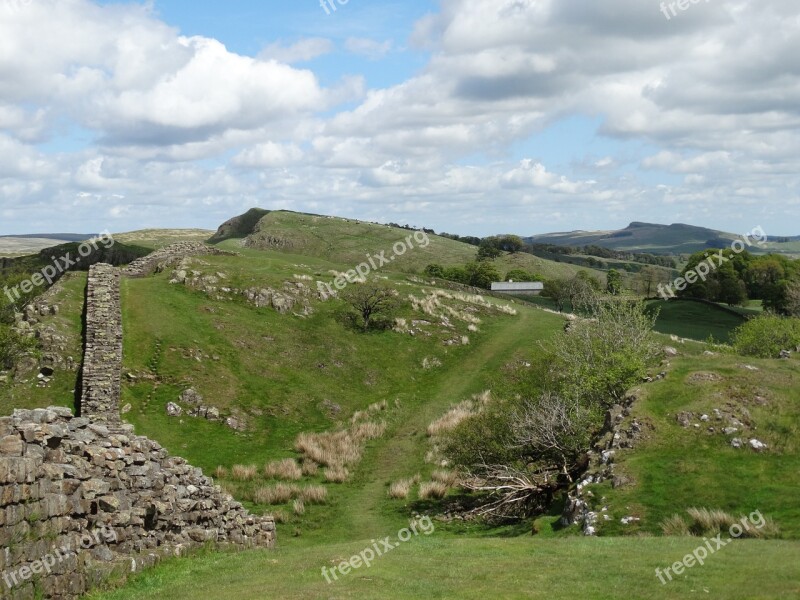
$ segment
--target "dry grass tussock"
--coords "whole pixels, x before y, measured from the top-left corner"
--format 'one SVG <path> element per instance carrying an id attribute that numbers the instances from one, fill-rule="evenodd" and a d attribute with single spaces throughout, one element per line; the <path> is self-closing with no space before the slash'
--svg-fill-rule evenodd
<path id="1" fill-rule="evenodd" d="M 437 469 L 431 474 L 431 480 L 445 484 L 449 488 L 455 487 L 459 481 L 459 476 L 457 472 L 441 469 Z"/>
<path id="2" fill-rule="evenodd" d="M 470 400 L 466 400 L 453 407 L 438 419 L 433 422 L 428 426 L 427 431 L 428 436 L 433 437 L 439 436 L 453 429 L 466 419 L 480 412 L 491 399 L 491 392 L 487 390 L 479 394 L 474 395 Z"/>
<path id="3" fill-rule="evenodd" d="M 441 499 L 447 494 L 448 486 L 443 483 L 436 481 L 429 482 L 420 483 L 419 490 L 419 497 L 421 500 L 434 499 Z"/>
<path id="4" fill-rule="evenodd" d="M 278 505 L 286 503 L 296 499 L 301 499 L 304 503 L 313 504 L 322 504 L 326 502 L 327 498 L 327 490 L 324 486 L 316 485 L 302 487 L 295 484 L 278 483 L 273 485 L 259 487 L 252 493 L 252 500 L 258 504 Z"/>
<path id="5" fill-rule="evenodd" d="M 691 508 L 687 510 L 688 520 L 681 515 L 676 514 L 662 522 L 661 527 L 664 534 L 670 536 L 704 536 L 715 535 L 719 533 L 730 534 L 732 528 L 743 531 L 739 537 L 765 539 L 779 537 L 780 529 L 771 518 L 762 516 L 758 513 L 760 519 L 751 519 L 753 515 L 736 517 L 722 510 L 702 508 Z"/>
<path id="6" fill-rule="evenodd" d="M 326 482 L 333 483 L 343 483 L 347 481 L 349 477 L 349 472 L 347 468 L 342 466 L 328 467 L 324 471 L 324 478 Z"/>
<path id="7" fill-rule="evenodd" d="M 388 496 L 393 499 L 407 499 L 413 486 L 420 482 L 420 475 L 417 475 L 412 478 L 402 479 L 392 483 L 391 484 L 388 491 Z"/>
<path id="8" fill-rule="evenodd" d="M 231 468 L 230 475 L 232 479 L 240 481 L 249 481 L 254 479 L 258 473 L 258 469 L 256 465 L 240 465 L 236 464 Z"/>
<path id="9" fill-rule="evenodd" d="M 386 421 L 377 421 L 371 420 L 377 415 L 388 410 L 388 404 L 385 400 L 371 405 L 365 410 L 356 412 L 352 417 L 348 428 L 338 431 L 318 433 L 300 433 L 295 442 L 295 449 L 303 455 L 303 464 L 310 462 L 329 468 L 332 473 L 337 470 L 341 473 L 343 467 L 357 464 L 361 459 L 364 446 L 368 441 L 382 437 L 385 433 L 387 426 Z"/>
<path id="10" fill-rule="evenodd" d="M 284 459 L 270 462 L 265 465 L 264 474 L 267 478 L 274 479 L 279 479 L 291 481 L 299 481 L 303 476 L 303 472 L 301 468 L 294 459 Z"/>

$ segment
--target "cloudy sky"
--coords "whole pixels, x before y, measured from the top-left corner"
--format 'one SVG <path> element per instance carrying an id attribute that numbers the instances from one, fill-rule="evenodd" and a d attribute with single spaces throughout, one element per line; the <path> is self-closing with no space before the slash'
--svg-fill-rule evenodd
<path id="1" fill-rule="evenodd" d="M 70 0 L 0 0 L 0 233 L 124 231 L 148 227 L 214 227 L 253 206 L 399 222 L 465 234 L 519 233 L 620 228 L 632 221 L 692 223 L 742 233 L 760 224 L 773 235 L 800 234 L 800 10 L 797 0 L 701 0 L 698 4 L 641 0 L 431 0 L 321 0 L 233 0 L 156 0 L 149 2 Z"/>

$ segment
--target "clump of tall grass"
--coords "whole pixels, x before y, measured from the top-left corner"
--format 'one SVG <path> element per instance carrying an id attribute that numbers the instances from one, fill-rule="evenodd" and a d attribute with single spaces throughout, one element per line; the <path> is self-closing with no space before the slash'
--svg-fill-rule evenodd
<path id="1" fill-rule="evenodd" d="M 333 467 L 329 467 L 324 470 L 324 478 L 326 482 L 333 483 L 343 483 L 347 481 L 349 477 L 349 472 L 347 468 L 342 466 L 337 466 Z"/>
<path id="2" fill-rule="evenodd" d="M 407 499 L 414 485 L 420 482 L 420 476 L 419 474 L 414 477 L 399 480 L 390 484 L 388 492 L 388 496 L 393 499 Z"/>
<path id="3" fill-rule="evenodd" d="M 459 480 L 459 476 L 456 472 L 442 469 L 437 469 L 432 473 L 431 478 L 434 481 L 439 482 L 445 484 L 448 488 L 452 488 L 457 484 Z"/>
<path id="4" fill-rule="evenodd" d="M 750 538 L 772 538 L 780 536 L 780 530 L 771 518 L 759 515 L 759 522 L 755 522 L 748 516 L 744 515 L 738 518 L 722 510 L 692 507 L 688 509 L 689 522 L 683 516 L 675 514 L 661 523 L 662 532 L 666 535 L 684 536 L 688 535 L 697 536 L 712 536 L 720 533 L 734 535 L 732 529 L 742 532 L 735 537 Z"/>
<path id="5" fill-rule="evenodd" d="M 305 502 L 300 498 L 298 498 L 293 501 L 293 512 L 297 515 L 301 515 L 305 514 Z"/>
<path id="6" fill-rule="evenodd" d="M 313 485 L 299 489 L 299 495 L 298 497 L 308 504 L 324 504 L 327 500 L 328 489 L 320 485 Z"/>
<path id="7" fill-rule="evenodd" d="M 488 390 L 473 396 L 471 400 L 466 400 L 453 407 L 438 419 L 431 423 L 426 430 L 429 437 L 436 437 L 455 428 L 462 422 L 468 418 L 480 412 L 486 404 L 490 401 L 491 394 Z"/>
<path id="8" fill-rule="evenodd" d="M 302 474 L 305 476 L 315 476 L 318 472 L 319 468 L 319 464 L 311 460 L 303 460 L 301 466 Z"/>
<path id="9" fill-rule="evenodd" d="M 230 474 L 232 479 L 240 481 L 249 481 L 254 479 L 257 475 L 258 469 L 255 465 L 241 465 L 237 464 L 232 466 Z"/>
<path id="10" fill-rule="evenodd" d="M 303 471 L 294 459 L 288 458 L 283 460 L 272 461 L 266 464 L 264 470 L 264 474 L 267 478 L 294 481 L 300 480 L 303 476 Z"/>
<path id="11" fill-rule="evenodd" d="M 258 487 L 253 493 L 253 501 L 258 504 L 270 504 L 268 505 L 284 504 L 296 497 L 300 493 L 300 489 L 297 485 L 291 484 L 279 483 L 274 485 Z"/>
<path id="12" fill-rule="evenodd" d="M 421 500 L 434 499 L 441 499 L 447 494 L 448 486 L 438 481 L 433 481 L 429 482 L 420 483 L 418 496 Z"/>
<path id="13" fill-rule="evenodd" d="M 214 471 L 213 473 L 215 478 L 223 479 L 228 477 L 228 470 L 226 467 L 222 466 L 217 466 Z"/>

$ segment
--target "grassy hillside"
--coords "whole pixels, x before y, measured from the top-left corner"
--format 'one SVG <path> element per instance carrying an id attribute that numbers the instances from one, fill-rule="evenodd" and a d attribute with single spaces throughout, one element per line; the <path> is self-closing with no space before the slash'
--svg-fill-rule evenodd
<path id="1" fill-rule="evenodd" d="M 157 249 L 180 241 L 203 242 L 207 240 L 213 233 L 212 231 L 199 229 L 149 229 L 130 232 L 114 234 L 114 239 L 119 242 L 140 246 L 151 249 Z"/>
<path id="2" fill-rule="evenodd" d="M 367 259 L 367 255 L 377 255 L 384 251 L 387 258 L 392 257 L 394 244 L 404 241 L 416 232 L 393 227 L 334 217 L 318 216 L 282 211 L 276 211 L 268 214 L 259 220 L 254 233 L 246 238 L 245 244 L 250 247 L 264 249 L 275 249 L 293 254 L 322 258 L 351 268 Z M 428 246 L 422 247 L 414 240 L 414 248 L 393 261 L 391 269 L 419 273 L 430 263 L 438 263 L 446 266 L 463 264 L 475 260 L 477 248 L 464 243 L 432 235 Z M 576 266 L 550 261 L 522 253 L 504 255 L 493 262 L 502 276 L 511 269 L 521 268 L 547 278 L 570 277 L 582 268 Z M 229 240 L 221 245 L 230 249 L 240 245 L 235 241 Z M 598 271 L 593 271 L 595 275 L 602 279 L 603 275 Z"/>

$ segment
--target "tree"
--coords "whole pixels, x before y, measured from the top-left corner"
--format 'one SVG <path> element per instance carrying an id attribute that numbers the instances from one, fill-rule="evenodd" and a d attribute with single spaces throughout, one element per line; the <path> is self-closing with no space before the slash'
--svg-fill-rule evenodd
<path id="1" fill-rule="evenodd" d="M 786 312 L 790 315 L 796 317 L 800 317 L 800 279 L 789 283 L 786 289 Z"/>
<path id="2" fill-rule="evenodd" d="M 525 245 L 522 239 L 516 235 L 505 235 L 498 238 L 497 237 L 496 246 L 501 250 L 512 253 L 516 253 L 523 249 Z"/>
<path id="3" fill-rule="evenodd" d="M 589 319 L 579 319 L 574 322 L 569 332 L 556 338 L 553 347 L 552 374 L 556 381 L 560 396 L 585 406 L 606 408 L 622 400 L 630 387 L 645 375 L 648 367 L 655 362 L 660 355 L 660 347 L 652 331 L 659 312 L 648 313 L 645 303 L 633 300 L 606 300 L 596 299 L 589 305 Z"/>
<path id="4" fill-rule="evenodd" d="M 477 260 L 479 261 L 492 260 L 500 256 L 502 252 L 497 246 L 496 240 L 490 238 L 486 238 L 481 241 L 477 254 Z"/>
<path id="5" fill-rule="evenodd" d="M 652 297 L 658 284 L 664 279 L 660 270 L 656 266 L 648 265 L 641 269 L 637 277 L 640 287 L 641 293 L 647 298 Z"/>
<path id="6" fill-rule="evenodd" d="M 508 272 L 505 277 L 504 281 L 515 282 L 530 282 L 537 281 L 537 277 L 531 274 L 524 270 L 520 269 L 513 269 Z"/>
<path id="7" fill-rule="evenodd" d="M 352 284 L 341 293 L 341 298 L 355 309 L 363 323 L 363 330 L 367 331 L 372 320 L 378 315 L 387 315 L 398 305 L 398 294 L 396 290 L 385 284 L 376 282 L 368 282 L 363 284 Z"/>
<path id="8" fill-rule="evenodd" d="M 543 287 L 542 296 L 551 299 L 555 302 L 558 312 L 564 312 L 565 304 L 569 299 L 570 295 L 566 280 L 560 279 L 553 279 L 551 280 L 546 280 Z"/>
<path id="9" fill-rule="evenodd" d="M 467 284 L 475 287 L 490 290 L 492 282 L 500 281 L 500 275 L 495 266 L 487 262 L 474 262 L 466 265 L 465 269 L 467 276 Z"/>
<path id="10" fill-rule="evenodd" d="M 434 263 L 426 266 L 423 272 L 428 276 L 434 278 L 445 278 L 445 270 L 443 266 L 439 264 Z"/>
<path id="11" fill-rule="evenodd" d="M 619 295 L 622 291 L 622 276 L 620 272 L 615 269 L 610 269 L 607 274 L 607 280 L 606 291 L 614 296 Z"/>

